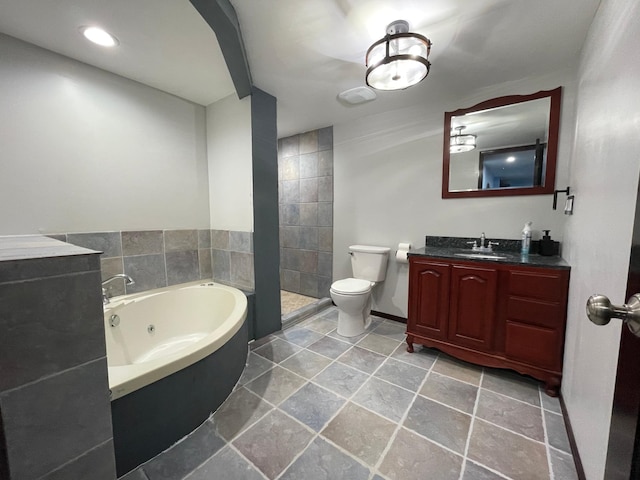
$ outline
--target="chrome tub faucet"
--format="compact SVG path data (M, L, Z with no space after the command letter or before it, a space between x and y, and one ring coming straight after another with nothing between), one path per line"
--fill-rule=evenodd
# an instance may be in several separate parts
M102 282L102 293L103 305L107 305L110 301L105 287L107 284L116 279L121 278L125 280L125 285L129 286L135 284L135 282L129 275L125 274L117 274L103 281Z

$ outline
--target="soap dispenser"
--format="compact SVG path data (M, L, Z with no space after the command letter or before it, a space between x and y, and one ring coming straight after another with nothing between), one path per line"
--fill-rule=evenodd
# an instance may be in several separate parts
M559 244L551 239L549 234L551 230L543 230L544 234L542 238L539 243L539 251L540 255L549 256L558 255L558 250Z
M530 250L531 240L531 228L532 222L527 222L524 226L522 233L522 237L521 252L522 255L528 255Z

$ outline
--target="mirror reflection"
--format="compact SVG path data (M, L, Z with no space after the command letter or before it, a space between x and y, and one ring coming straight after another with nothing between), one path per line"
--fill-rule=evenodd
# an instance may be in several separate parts
M449 132L444 153L443 198L462 196L485 196L552 193L554 185L559 113L560 88L552 91L523 96L504 97L487 101L474 107L445 113L445 132Z

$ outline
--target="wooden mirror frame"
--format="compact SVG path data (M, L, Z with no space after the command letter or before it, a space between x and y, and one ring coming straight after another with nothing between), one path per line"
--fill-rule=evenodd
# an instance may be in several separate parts
M451 112L445 112L444 119L442 192L442 198L494 197L499 196L532 195L553 194L555 189L555 181L561 105L561 96L562 86L553 90L543 91L528 95L514 95L495 98L477 104L471 107L459 109ZM449 191L450 159L450 149L451 121L452 117L459 116L474 112L521 103L547 97L551 98L550 109L546 167L543 186L523 187L500 189L453 191Z

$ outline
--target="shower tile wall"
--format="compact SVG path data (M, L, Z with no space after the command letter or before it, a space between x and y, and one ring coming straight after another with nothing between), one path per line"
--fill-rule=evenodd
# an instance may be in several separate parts
M253 264L252 233L201 229L181 229L179 230L158 230L72 233L49 236L72 244L104 252L101 256L102 281L118 273L126 273L134 279L135 285L125 286L124 280L116 280L106 286L109 297L129 293L134 293L202 279L210 279L246 290L253 290ZM226 243L220 245L220 238L227 238Z
M329 127L279 139L278 146L279 207L280 221L280 265L281 289L317 298L328 297L332 278L333 234L333 127Z

